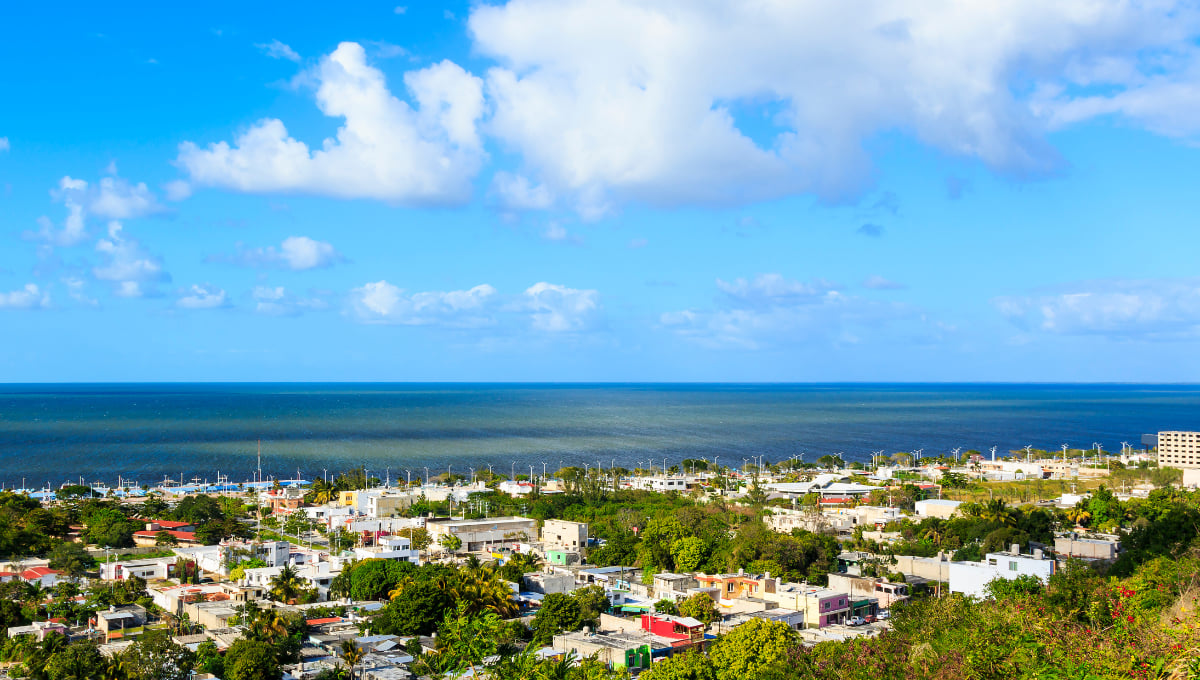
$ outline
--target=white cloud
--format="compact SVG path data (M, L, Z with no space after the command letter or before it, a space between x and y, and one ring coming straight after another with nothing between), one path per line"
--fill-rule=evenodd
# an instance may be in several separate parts
M875 290L901 290L907 288L906 284L892 281L880 275L870 275L863 283L864 287Z
M190 197L192 193L190 184L182 180L173 180L164 185L164 189L167 200L175 202L181 201Z
M350 310L360 321L371 323L458 328L495 328L497 333L518 331L523 328L543 333L558 334L591 330L599 325L599 293L594 290L580 290L543 282L535 284L518 295L503 296L492 286L484 284L466 290L410 293L386 281L378 281L352 290L350 297Z
M0 152L6 152L10 150L11 146L8 137L0 137Z
M997 297L992 304L1007 318L1022 329L1067 335L1103 335L1113 337L1160 339L1200 336L1200 278L1177 278L1173 279L1112 279L1077 282L1033 295Z
M468 23L478 52L499 62L486 76L494 114L488 130L521 155L527 169L555 195L569 197L583 216L599 217L627 200L660 205L741 203L809 191L831 201L859 195L871 180L872 161L864 145L874 135L900 130L943 152L981 161L1006 174L1042 173L1060 162L1044 137L1049 128L1113 111L1166 134L1194 134L1200 127L1200 52L1191 42L1200 27L1196 8L1168 2L1133 3L1097 0L1016 0L1002 4L884 0L849 3L658 0L512 0L504 4L476 4Z
M109 224L108 238L103 238L98 241L95 248L102 258L102 263L92 269L92 274L97 280L109 282L114 286L114 294L120 297L140 297L157 294L157 284L169 282L172 278L164 271L161 259L146 252L136 240L123 237L123 226L115 221Z
M239 249L238 253L232 256L219 255L208 258L208 261L229 262L246 266L270 268L281 268L299 271L332 266L344 259L332 244L320 241L304 236L289 236L278 247L270 246L251 249Z
M301 56L286 44L274 38L270 43L264 44L255 44L261 50L269 57L275 59L282 59L298 63L302 60Z
M199 285L195 284L180 292L180 296L176 301L176 306L183 309L190 309L195 310L220 308L228 305L228 296L224 290L210 284Z
M499 171L493 176L492 185L493 192L498 199L500 206L503 210L516 211L544 210L550 208L553 203L553 196L545 185L533 185L528 178L522 175L517 175L504 171Z
M54 199L63 203L67 210L67 215L61 228L57 228L49 218L44 216L38 219L39 231L27 232L26 237L44 241L57 246L74 246L87 239L86 219L92 216L108 219L127 219L141 217L160 212L165 209L144 183L134 184L123 178L115 176L104 177L95 184L65 175L51 194Z
M324 300L315 297L311 298L299 297L288 292L284 287L256 286L252 291L251 296L255 303L255 309L257 313L273 316L295 316L307 310L325 309L327 305Z
M762 274L750 280L739 278L730 283L717 279L716 286L723 294L716 309L704 310L691 309L664 313L659 317L662 326L707 347L757 349L817 341L845 344L859 342L861 337L874 334L882 328L896 322L925 322L916 311L903 304L875 302L843 293L838 285L819 279L809 282L787 279L778 274Z
M50 297L48 291L42 291L35 283L28 283L21 289L9 292L0 292L0 310L7 309L36 309L48 307L50 303Z
M533 327L538 330L555 333L586 331L592 329L597 324L599 308L599 293L594 290L580 290L544 282L540 282L528 288L516 305L531 313Z
M396 6L393 11L395 15L401 15L406 14L407 10L407 6Z
M448 60L406 75L404 80L415 107L391 94L382 72L368 64L362 45L344 42L313 69L309 76L316 84L316 104L326 116L345 119L334 138L326 139L318 150L289 136L282 120L264 119L237 137L233 146L223 141L202 149L189 141L181 145L177 163L189 173L192 183L254 193L297 192L348 198L368 198L417 205L460 203L470 197L471 183L485 156L476 126L483 113L482 81Z
M62 281L67 287L69 296L76 301L85 306L94 307L99 305L99 301L87 294L86 287L86 281L80 277L70 276L63 279Z
M352 290L350 298L351 307L360 320L369 323L412 325L431 325L466 328L495 325L497 292L492 286L484 284L465 290L443 292L439 291L411 293L382 280Z

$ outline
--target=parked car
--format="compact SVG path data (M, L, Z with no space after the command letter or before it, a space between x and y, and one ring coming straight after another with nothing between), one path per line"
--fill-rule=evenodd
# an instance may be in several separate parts
M881 610L878 615L878 620L887 620L890 618L890 614L889 610Z
M853 616L847 621L848 625L853 626L860 626L865 624L867 622L861 617L857 616Z
M874 615L869 615L864 618L865 623L869 624L874 623L877 621L877 617Z

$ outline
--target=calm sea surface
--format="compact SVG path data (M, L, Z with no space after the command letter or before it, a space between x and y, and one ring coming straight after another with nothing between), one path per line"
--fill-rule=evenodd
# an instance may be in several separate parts
M761 455L774 462L804 453L809 461L827 453L844 452L848 460L865 460L873 450L947 452L954 447L1016 449L1028 444L1055 450L1062 442L1085 448L1098 441L1108 450L1119 450L1122 441L1138 444L1141 434L1166 429L1200 429L1200 386L1128 385L651 385L343 384L167 384L161 385L0 385L0 483L34 486L80 478L114 483L119 475L145 482L158 482L166 475L215 480L218 471L234 481L247 480L254 470L257 441L262 441L264 471L278 477L294 477L298 468L308 480L359 464L394 478L452 466L456 473L493 464L499 472L521 467L604 462L633 467L640 461L719 456L719 463L739 465L746 456Z

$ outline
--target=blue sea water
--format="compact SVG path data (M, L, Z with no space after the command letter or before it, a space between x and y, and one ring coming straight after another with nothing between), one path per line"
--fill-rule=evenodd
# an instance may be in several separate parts
M119 476L149 484L167 476L215 480L218 472L236 482L251 478L261 439L264 471L272 476L316 478L358 465L398 478L451 468L458 473L492 464L500 471L589 463L633 467L642 462L704 457L735 466L758 454L773 462L802 454L811 461L827 453L843 452L848 460L865 460L873 450L947 452L956 447L1008 451L1029 444L1039 448L1088 447L1096 441L1112 452L1124 441L1137 444L1141 434L1166 429L1200 429L1200 385L804 384L800 385L600 384L321 384L0 385L0 484L36 486L80 479L114 484Z

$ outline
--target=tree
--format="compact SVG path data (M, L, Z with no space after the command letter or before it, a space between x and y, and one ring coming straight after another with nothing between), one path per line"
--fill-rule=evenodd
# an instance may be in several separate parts
M719 619L720 615L711 597L704 593L696 593L683 600L679 605L680 615L696 619L707 625Z
M287 603L295 601L304 590L304 585L294 567L289 564L283 567L279 573L272 577L269 583L269 596L276 601Z
M185 647L174 643L166 630L157 630L144 633L124 654L127 669L130 680L187 680L195 663L195 655Z
M240 639L230 647L224 660L225 676L220 676L228 680L281 680L282 670L276 660L274 648L266 642L248 639Z
M105 666L105 659L94 642L83 640L71 643L64 649L53 654L44 668L49 680L91 680L101 675Z
M584 625L598 626L600 615L608 610L611 604L604 589L599 586L593 585L575 590L571 595L580 604L580 614Z
M693 651L689 651L683 654L670 657L653 664L651 668L640 675L638 680L717 680L716 670L709 658Z
M179 543L174 534L167 530L159 530L155 535L155 546L177 546Z
M701 537L689 536L674 541L671 547L671 553L677 570L688 572L695 571L704 560L707 546L706 542Z
M664 598L657 601L654 605L654 612L667 615L679 615L679 610L676 601L668 598Z
M717 680L759 680L765 677L770 667L783 661L792 647L798 643L796 633L784 623L754 619L734 629L713 646L709 656L717 670Z
M428 549L432 542L432 538L427 529L416 527L410 527L399 532L399 535L408 537L410 540L410 548L421 553Z
M372 631L377 633L403 635L428 635L435 631L447 611L454 607L454 597L441 586L431 580L416 580L399 590L380 614L372 620Z
M84 539L88 542L95 545L117 547L128 547L133 545L132 535L138 526L127 519L125 515L116 508L101 506L84 515L83 520L85 524Z
M450 552L455 552L462 546L462 542L459 537L451 534L444 534L438 538L438 542L443 548Z
M50 568L62 571L73 577L82 576L87 570L95 565L95 561L87 552L82 544L69 541L64 541L57 544L48 555Z
M341 648L341 655L348 668L349 674L349 680L354 680L355 676L355 668L362 660L363 654L353 639L342 641Z
M579 601L567 595L559 593L553 593L545 596L531 626L534 632L534 642L542 646L550 643L554 635L567 631L578 630L583 626L584 622Z
M196 660L195 669L197 673L206 673L221 678L226 678L224 658L212 640L207 640L199 644L196 650Z

